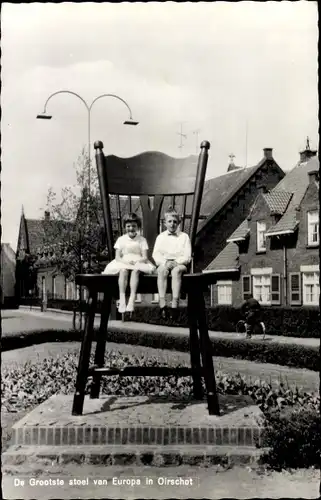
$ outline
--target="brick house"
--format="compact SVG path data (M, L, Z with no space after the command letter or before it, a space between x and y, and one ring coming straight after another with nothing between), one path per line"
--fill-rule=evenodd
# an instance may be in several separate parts
M211 291L211 305L222 304L240 306L250 293L264 305L295 306L319 306L319 161L316 151L312 151L307 143L307 148L300 153L300 161L270 192L263 186L256 198L247 217L226 240L227 244L220 254L210 263L205 272L214 272L218 279Z

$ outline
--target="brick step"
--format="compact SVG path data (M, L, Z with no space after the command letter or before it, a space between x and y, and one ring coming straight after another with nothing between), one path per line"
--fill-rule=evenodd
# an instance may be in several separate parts
M34 425L28 425L18 428L14 426L11 444L23 446L48 446L101 445L116 446L121 445L126 446L130 445L183 446L193 446L197 445L212 446L254 446L261 443L262 428L253 426L243 427L216 427L210 428L206 427L170 426L138 426L130 425L126 427L113 427L106 425L77 425L73 423L62 426L58 423L52 426Z
M20 446L12 445L2 456L2 463L3 473L11 466L19 466L30 463L42 465L71 464L90 464L112 466L124 465L145 466L177 466L181 465L204 466L215 464L225 465L254 465L258 463L264 450L249 446L208 446L200 445L190 446L182 445L164 447L148 445L132 446L128 445L110 446L89 445L75 446Z

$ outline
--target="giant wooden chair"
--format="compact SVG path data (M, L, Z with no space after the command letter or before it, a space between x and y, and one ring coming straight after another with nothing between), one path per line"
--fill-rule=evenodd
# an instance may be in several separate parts
M104 361L108 323L112 302L119 297L118 276L81 274L76 277L76 283L89 289L84 332L81 347L72 412L73 415L82 415L86 384L89 376L93 377L89 398L99 398L101 376L119 375L124 376L182 376L191 375L193 382L193 394L195 399L203 400L202 377L204 377L209 415L219 415L219 408L213 363L213 354L208 332L204 296L210 280L210 273L190 273L183 275L182 292L187 295L187 303L190 338L190 350L191 368L186 368L128 366L122 369L104 367ZM195 242L210 145L207 141L202 142L199 157L195 156L179 159L175 159L159 152L145 152L130 158L122 158L104 155L102 142L98 141L94 145L96 152L96 160L107 240L108 252L110 259L114 258L113 223L111 209L111 200L115 201L120 212L120 194L129 198L129 211L132 211L132 196L136 204L139 199L143 223L143 233L147 240L151 252L160 227L160 221L162 206L166 197L170 197L172 202L179 197L185 221L187 200L192 200L192 208L190 217L189 232L193 251L195 246ZM100 327L97 336L97 341L93 367L89 365L94 329L94 322L98 294L103 294L103 298ZM142 294L157 294L157 279L156 275L141 275L138 292ZM169 277L168 284L169 290L171 285Z

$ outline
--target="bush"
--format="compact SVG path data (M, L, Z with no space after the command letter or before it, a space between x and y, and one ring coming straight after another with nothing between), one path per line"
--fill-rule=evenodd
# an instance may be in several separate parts
M213 356L240 359L245 359L262 363L269 363L298 368L303 368L319 372L320 360L318 348L293 344L271 343L254 339L250 341L239 339L211 338ZM189 339L187 335L183 335L173 332L144 332L128 328L108 327L107 341L120 344L139 345L160 349L166 349L174 351L189 352ZM82 332L71 330L42 330L17 333L2 337L1 344L2 351L15 349L39 343L49 342L82 341ZM94 333L94 341L98 331L97 328Z
M278 307L262 307L262 318L266 327L266 333L270 335L277 335L298 337L305 338L319 338L320 324L319 308L306 307L302 308ZM236 324L242 317L240 309L227 306L219 306L207 309L208 328L213 331L232 332L236 331ZM159 309L155 306L138 306L135 311L132 317L133 321L170 326L175 326L188 327L187 308L180 308L178 316L176 321L159 319Z
M269 448L269 451L263 455L263 461L272 468L279 470L286 468L299 468L320 467L321 449L321 444L320 440L321 432L320 414L317 407L313 408L297 407L296 408L277 410L266 412L261 446Z
M25 365L13 368L4 368L2 372L1 389L3 407L8 411L19 411L39 404L58 392L64 394L73 394L78 362L78 357L77 353L70 352L62 356L58 356L54 359L46 359L39 363L26 363ZM253 382L240 375L228 375L217 370L216 375L217 389L219 394L229 394L250 396L264 413L271 408L282 408L286 406L294 406L317 409L320 403L320 398L310 393L304 392L297 389L293 390L281 383L274 390L268 382L257 380ZM192 397L192 378L175 376L169 377L150 377L146 376L128 377L111 376L102 378L102 394L133 396L142 394L179 397ZM121 368L125 366L188 366L187 362L183 362L172 357L159 360L157 356L146 356L142 354L124 354L121 350L116 349L105 354L105 366ZM92 378L88 378L86 393L89 393ZM91 365L94 360L94 355L91 355Z

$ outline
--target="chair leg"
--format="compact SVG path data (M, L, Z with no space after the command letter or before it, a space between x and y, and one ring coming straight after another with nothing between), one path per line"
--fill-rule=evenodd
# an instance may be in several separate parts
M106 344L106 338L108 322L111 310L111 306L112 298L105 292L102 306L101 319L99 332L97 340L94 363L97 367L103 367L104 365L105 348ZM93 381L90 394L90 399L94 399L99 398L101 379L101 374L97 373L93 375Z
M190 352L191 366L192 370L193 388L193 394L195 399L199 400L203 400L203 391L201 379L201 367L200 350L200 346L197 328L197 321L194 302L194 298L192 294L188 294L188 315L190 335L189 334Z
M88 309L86 315L84 334L82 342L77 373L76 384L76 389L73 401L72 415L82 415L85 395L85 390L88 377L88 373L91 349L93 337L93 333L95 313L97 305L97 292L90 292L89 298L87 304Z
M220 414L218 398L216 386L212 349L208 331L203 291L199 291L195 298L197 302L196 306L197 310L197 319L199 330L202 361L205 382L207 393L208 409L210 415L218 415Z

